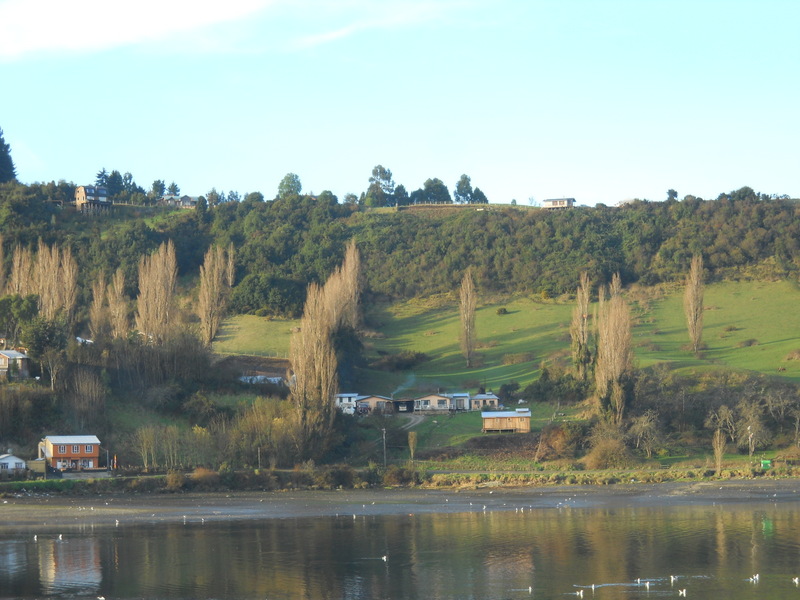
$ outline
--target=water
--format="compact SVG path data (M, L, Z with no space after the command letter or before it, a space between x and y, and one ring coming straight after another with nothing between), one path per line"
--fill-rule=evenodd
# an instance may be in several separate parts
M683 589L687 598L768 600L800 597L792 578L800 575L800 509L795 502L712 506L522 509L510 505L483 511L382 515L345 515L302 518L202 522L196 518L169 524L86 526L65 530L60 540L56 532L9 532L0 534L0 598L111 598L426 599L564 599L581 597L599 600L680 598ZM758 581L747 581L758 572Z

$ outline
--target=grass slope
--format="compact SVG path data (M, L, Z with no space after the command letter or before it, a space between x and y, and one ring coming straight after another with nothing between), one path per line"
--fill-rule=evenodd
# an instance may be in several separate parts
M573 305L522 298L481 306L476 315L480 365L466 370L459 346L460 323L456 303L452 297L435 297L395 304L369 307L368 320L379 334L366 340L368 356L376 357L380 351L391 353L407 350L427 353L431 359L411 373L366 372L359 393L411 395L440 388L451 390L475 389L479 384L496 391L502 383L517 381L524 386L539 377L541 362L567 361L569 356L568 328ZM800 361L785 360L791 352L800 349L800 314L795 308L800 292L794 283L784 282L727 282L707 286L705 295L704 338L707 348L699 359L686 349L688 341L682 305L682 288L667 292L651 289L630 290L636 322L633 332L636 355L640 368L666 361L672 368L684 370L728 368L756 371L800 381ZM239 316L227 319L213 348L218 353L287 356L291 329L298 323L287 320L272 320L251 316ZM507 308L508 314L497 315L499 307Z

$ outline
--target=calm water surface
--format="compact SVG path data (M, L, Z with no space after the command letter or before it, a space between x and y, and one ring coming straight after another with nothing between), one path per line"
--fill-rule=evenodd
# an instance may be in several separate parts
M800 599L800 590L791 579L800 575L800 508L795 503L765 504L664 508L581 509L577 508L531 509L509 506L499 510L417 515L347 516L219 522L192 522L157 525L86 527L67 530L60 540L56 532L0 534L0 598L160 598L379 599L479 599L578 598L602 600L679 598L683 589L687 598L720 599ZM758 582L747 581L758 572Z

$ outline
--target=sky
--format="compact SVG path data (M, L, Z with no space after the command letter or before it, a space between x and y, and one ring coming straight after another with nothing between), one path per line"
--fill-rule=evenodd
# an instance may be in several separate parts
M306 193L330 190L340 198L365 191L373 166L384 165L410 193L430 178L440 178L452 191L463 173L496 204L573 196L580 205L613 204L634 198L663 201L669 189L709 199L747 185L763 193L800 197L800 107L800 44L797 39L800 2L787 0L227 0L221 3L201 0L0 0L0 124L22 183L65 180L90 185L100 169L127 171L147 190L156 179L177 183L184 194L203 195L212 189L275 196L283 175L297 173Z

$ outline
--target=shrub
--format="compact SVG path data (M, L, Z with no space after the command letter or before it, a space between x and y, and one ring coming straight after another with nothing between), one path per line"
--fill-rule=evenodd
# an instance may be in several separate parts
M194 484L200 487L211 488L216 487L219 483L219 473L215 471L202 467L198 467L192 472L191 479Z
M346 488L354 488L355 472L349 465L333 465L320 470L315 474L314 481L315 485L321 488L329 489Z
M513 365L534 361L534 356L533 352L523 352L521 353L505 354L502 358L502 365Z
M501 307L497 309L496 314L499 315L505 315L509 313L505 307Z
M743 340L736 344L738 348L742 348L754 346L758 344L758 340L752 338L744 340Z
M625 468L632 463L632 458L628 449L621 439L600 439L592 450L583 459L588 469L594 470L603 469Z
M183 472L175 470L172 470L167 473L165 482L166 484L166 488L168 491L175 492L182 490L184 487L186 482L185 477Z
M417 471L410 468L391 465L384 474L383 479L384 485L416 485L419 483L419 479Z

